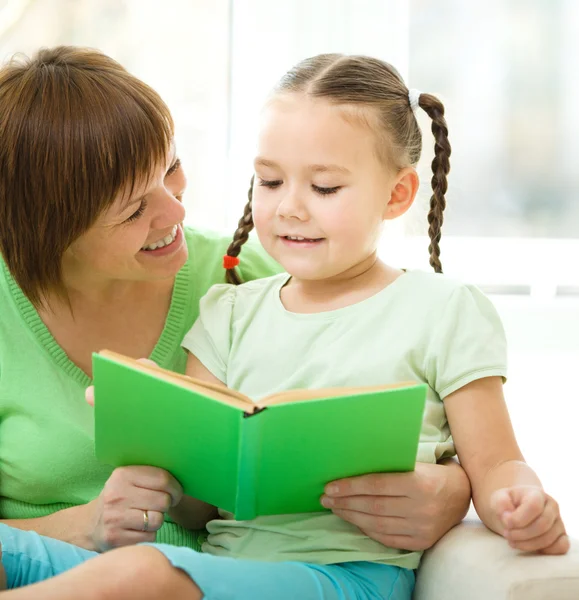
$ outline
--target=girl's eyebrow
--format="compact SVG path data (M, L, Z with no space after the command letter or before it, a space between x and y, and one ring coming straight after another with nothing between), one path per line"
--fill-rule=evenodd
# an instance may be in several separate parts
M311 172L321 173L326 172L336 172L344 174L351 174L350 170L342 166L334 164L316 164L312 165L309 165L308 168ZM275 168L279 168L279 165L273 161L266 159L262 157L257 157L254 162L255 166L261 166Z
M279 165L273 161L266 159L262 157L257 157L254 161L254 165L257 166L262 166L266 167L279 168Z
M309 165L309 169L314 172L336 172L346 174L351 174L350 170L342 166L333 164L323 165L322 163L317 165Z

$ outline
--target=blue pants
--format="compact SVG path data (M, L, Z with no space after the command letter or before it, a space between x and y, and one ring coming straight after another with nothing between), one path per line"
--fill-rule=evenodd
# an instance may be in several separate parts
M173 565L189 574L203 593L206 600L254 600L274 598L278 600L393 600L410 600L414 585L414 571L392 566L368 562L354 562L329 565L319 565L295 562L283 562L273 563L218 557L196 552L190 549L162 544L150 544L166 556ZM2 561L6 572L8 588L15 588L44 580L76 566L98 554L60 541L38 535L34 532L15 529L0 523L0 541L2 545Z

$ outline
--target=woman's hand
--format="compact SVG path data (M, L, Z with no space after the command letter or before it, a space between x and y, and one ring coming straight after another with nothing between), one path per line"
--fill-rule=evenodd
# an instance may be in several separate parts
M129 466L115 469L98 498L87 505L92 507L92 514L89 537L93 548L98 551L145 542L155 542L156 532L163 526L165 512L180 503L183 493L180 484L166 471L160 468L145 466Z
M117 547L146 542L154 542L158 531L164 523L164 514L181 503L183 495L182 487L172 475L163 469L147 466L128 466L115 469L105 485L99 497L85 506L92 510L91 529L89 536L89 543L96 551L102 551ZM94 387L90 386L85 393L86 401L94 407ZM156 366L154 362L147 359L140 359L140 362Z
M362 532L386 546L415 551L428 549L464 518L470 503L470 485L464 470L453 459L441 464L416 463L416 471L408 473L388 473L372 474L340 480L327 485L321 503L343 519L359 527Z

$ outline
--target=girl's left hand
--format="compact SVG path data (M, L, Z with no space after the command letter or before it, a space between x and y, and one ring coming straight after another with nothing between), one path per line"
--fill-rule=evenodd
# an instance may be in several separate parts
M408 473L388 473L372 474L336 481L326 486L326 493L322 498L322 504L333 511L339 517L359 527L361 531L376 541L393 548L418 551L428 549L464 518L470 503L470 484L463 469L454 461L450 460L447 464L435 464L417 463L415 471Z
M531 485L522 485L496 490L491 497L491 505L494 512L504 527L503 535L512 547L521 551L532 552L539 552L543 554L565 554L569 549L570 545L557 502L540 487Z

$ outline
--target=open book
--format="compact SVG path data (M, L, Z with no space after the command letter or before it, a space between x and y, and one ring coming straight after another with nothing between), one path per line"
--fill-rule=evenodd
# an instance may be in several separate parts
M97 459L114 466L147 465L161 467L172 473L181 484L185 493L234 514L239 521L265 515L323 511L320 499L326 483L341 478L375 472L410 471L414 469L426 395L426 385L409 383L392 386L288 391L270 396L257 403L236 391L138 362L132 359L106 350L92 356L95 391L95 442Z

